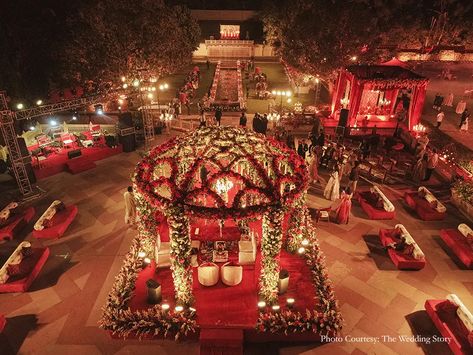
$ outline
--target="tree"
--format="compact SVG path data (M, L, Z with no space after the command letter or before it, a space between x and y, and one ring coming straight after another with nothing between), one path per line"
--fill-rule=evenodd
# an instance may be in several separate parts
M293 2L275 3L268 4L262 14L265 32L268 40L290 64L313 74L328 75L335 69L353 62L354 57L358 60L369 61L373 59L374 51L379 41L380 37L376 30L378 23L377 17L371 15L361 0L344 1L340 0L327 1L321 0L297 0Z
M191 60L192 53L196 48L199 42L200 30L196 21L192 18L189 10L181 6L166 6L163 0L141 0L132 2L125 0L104 0L91 3L82 9L77 16L70 18L68 25L69 31L66 35L67 39L62 48L58 51L57 62L61 64L59 71L64 82L91 80L97 82L117 81L120 76L137 77L139 69L147 69L159 77L175 71Z
M358 61L363 63L378 62L395 54L395 48L423 48L428 46L443 45L473 44L473 2L461 2L453 0L295 0L293 2L285 1L268 1L261 12L267 39L288 63L308 73L328 76L339 68ZM391 52L378 49L393 47Z

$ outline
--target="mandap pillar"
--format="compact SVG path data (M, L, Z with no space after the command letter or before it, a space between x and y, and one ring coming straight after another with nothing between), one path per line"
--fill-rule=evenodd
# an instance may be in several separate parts
M279 255L281 250L283 233L282 230L282 223L284 214L281 208L273 208L263 215L263 221L262 239L261 252L262 256L261 261L260 290L260 297L268 303L273 303L277 301L278 297L278 288L280 265Z
M170 236L170 250L171 268L173 279L175 292L176 302L183 305L191 305L194 299L192 290L193 282L191 260L191 243L189 219L185 214L185 210L183 205L174 205L165 210L166 216L168 220Z

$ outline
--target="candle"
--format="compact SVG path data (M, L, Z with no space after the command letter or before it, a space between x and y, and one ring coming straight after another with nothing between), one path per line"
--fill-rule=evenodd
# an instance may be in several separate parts
M266 302L264 301L259 301L257 304L259 309L262 310L266 307Z
M300 254L303 254L305 252L305 248L304 247L300 247L298 250L299 255Z
M295 300L294 298L287 298L286 302L288 307L291 308L294 306Z
M184 307L179 305L175 307L175 311L178 312L182 312L184 308Z
M272 308L272 310L276 312L279 312L280 308L280 306L276 304L277 305L273 305Z
M169 304L165 303L161 305L162 310L166 311L169 310L170 307Z

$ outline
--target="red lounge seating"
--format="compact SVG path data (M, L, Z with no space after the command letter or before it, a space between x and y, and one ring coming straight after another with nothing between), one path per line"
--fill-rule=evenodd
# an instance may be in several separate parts
M411 256L406 255L389 248L388 253L391 259L395 265L399 270L422 270L425 266L425 260L418 260ZM379 233L379 237L383 246L387 246L389 244L398 241L390 235L393 231L394 233L394 229L380 229Z
M461 261L467 268L473 269L473 250L469 245L465 237L456 229L441 229L440 232L440 237L451 250Z
M4 239L8 239L10 240L19 232L25 227L27 223L29 223L35 214L35 210L34 207L29 207L20 215L10 217L11 221L8 224L1 228L0 229L0 240Z
M83 157L85 156L81 157L80 157L72 159L66 162L67 169L71 174L75 174L88 170L92 169L96 167L96 164L88 157Z
M443 220L447 214L444 212L439 212L429 204L429 202L423 198L419 197L418 192L409 193L405 192L404 199L408 206L414 210L415 210L418 215L422 220L426 221Z
M0 334L1 334L6 324L6 320L5 316L1 315L0 316Z
M46 262L49 255L49 248L32 248L33 254L29 257L23 260L22 263L28 263L28 267L29 271L27 276L19 279L14 277L9 278L7 282L3 284L0 284L0 293L15 292L26 292L41 270Z
M438 306L448 300L426 300L425 307L427 313L443 337L451 338L449 345L450 348L455 355L467 355L473 353L473 347L468 342L467 337L469 335L464 333L465 329L461 329L458 325L458 317L452 310L452 315L447 317L438 312Z
M369 202L371 200L367 197L372 193L369 191L365 191L356 194L356 198L359 203L364 211L366 212L370 219L375 220L390 220L395 218L395 211L389 212L383 209L379 209L374 206Z
M33 237L38 238L60 238L64 233L68 227L72 222L77 214L78 210L77 206L73 205L69 205L63 210L55 214L52 220L52 227L45 228L42 230L33 230Z

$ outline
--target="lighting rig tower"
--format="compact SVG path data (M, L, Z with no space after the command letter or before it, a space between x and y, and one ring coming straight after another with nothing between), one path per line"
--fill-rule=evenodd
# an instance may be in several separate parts
M0 130L4 138L9 154L14 175L21 193L25 199L36 197L37 192L33 187L27 173L25 165L25 160L29 159L29 156L23 158L17 139L17 135L15 131L15 121L23 120L50 114L67 111L85 106L92 105L104 101L110 94L106 93L70 100L64 101L57 103L39 106L30 109L26 109L18 111L11 111L8 106L6 98L7 98L6 91L0 91Z

